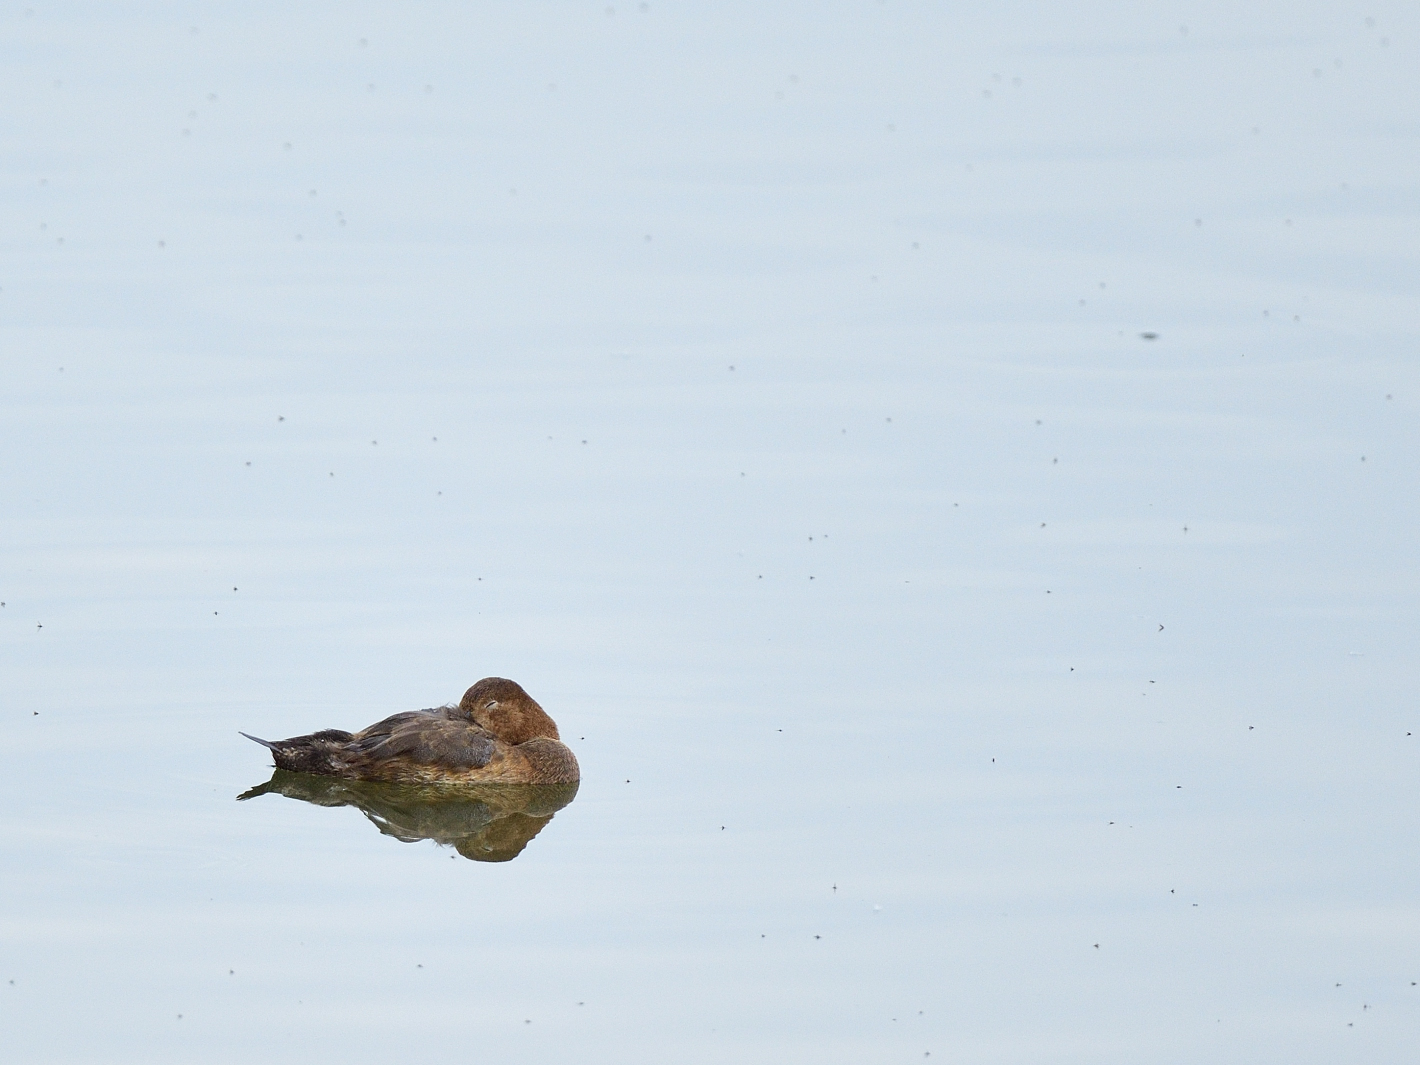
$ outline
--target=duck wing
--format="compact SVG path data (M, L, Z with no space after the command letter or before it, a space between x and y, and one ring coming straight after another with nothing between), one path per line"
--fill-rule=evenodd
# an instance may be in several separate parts
M376 764L399 760L425 766L439 766L454 769L475 769L485 767L495 755L496 741L492 734L467 720L448 718L438 711L416 711L397 714L356 733L343 747L352 763Z

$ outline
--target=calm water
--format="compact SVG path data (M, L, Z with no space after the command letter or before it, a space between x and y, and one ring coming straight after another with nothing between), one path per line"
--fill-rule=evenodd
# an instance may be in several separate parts
M1420 31L1413 5L1002 5L974 14L926 4L641 5L531 5L87 5L11 7L0 16L4 243L0 243L1 662L0 1027L11 1062L496 1061L523 1062L1405 1062L1420 1038L1416 670ZM431 809L341 793L236 797L270 780L268 755L236 732L281 736L443 703L488 674L517 678L556 718L584 767L581 789L565 807ZM528 817L511 861L469 861L458 845L503 816Z

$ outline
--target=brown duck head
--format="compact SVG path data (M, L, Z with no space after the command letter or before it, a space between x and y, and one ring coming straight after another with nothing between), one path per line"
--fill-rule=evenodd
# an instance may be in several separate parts
M501 678L490 677L481 680L467 690L460 702L460 708L474 722L508 744L517 745L536 737L545 737L560 741L557 725L536 702L515 682Z

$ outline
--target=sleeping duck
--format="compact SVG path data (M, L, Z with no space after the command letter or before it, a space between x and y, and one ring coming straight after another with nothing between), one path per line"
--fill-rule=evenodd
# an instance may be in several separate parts
M271 750L278 769L352 779L407 784L561 784L579 781L579 766L571 750L560 742L557 725L517 683L501 678L484 678L468 689L458 705L396 714L355 733L332 729L273 742L240 733Z

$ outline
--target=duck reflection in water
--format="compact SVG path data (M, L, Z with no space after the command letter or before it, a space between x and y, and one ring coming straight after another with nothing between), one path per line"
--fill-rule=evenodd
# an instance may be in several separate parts
M384 834L409 843L427 839L452 847L460 854L474 861L503 862L516 858L558 811L570 803L578 791L578 782L558 784L472 784L454 788L352 780L276 769L270 780L241 794L239 801L275 793L321 806L355 806Z

